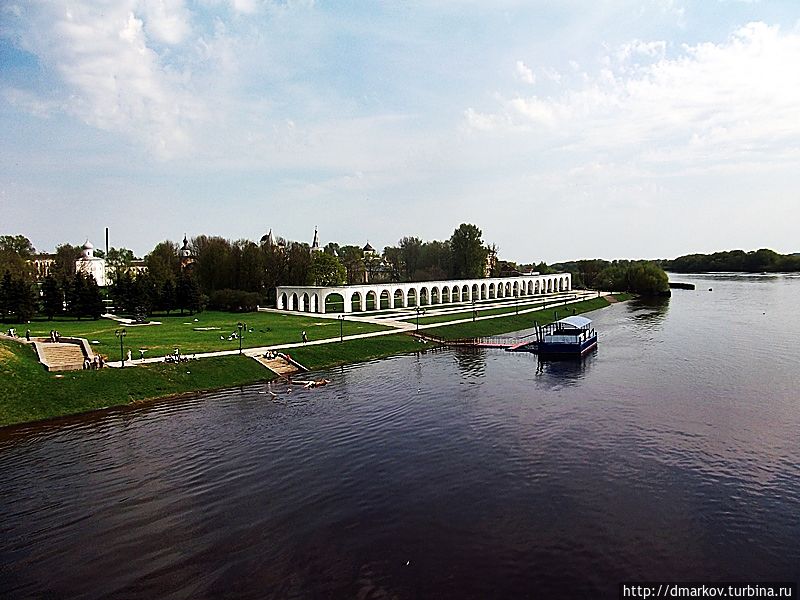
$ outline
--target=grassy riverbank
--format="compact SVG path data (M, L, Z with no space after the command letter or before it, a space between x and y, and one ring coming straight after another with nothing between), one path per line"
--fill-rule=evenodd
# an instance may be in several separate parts
M0 426L51 418L180 394L242 385L274 378L274 374L250 358L238 356L215 357L178 364L159 363L119 369L49 373L39 364L31 346L5 339L0 344ZM412 336L398 333L387 335L291 348L289 352L298 362L313 370L366 361L431 348ZM554 320L553 308L519 315L511 314L496 318L424 329L426 333L446 339L490 336L530 328L535 320L542 324ZM326 329L315 330L306 324L310 340L338 336L338 322L260 312L263 320L248 317L248 323L267 327L266 322L283 324L259 333L274 335L271 344L294 340L302 320ZM107 339L119 325L92 321L50 322L45 321L30 327L58 328L64 334L92 338L91 331L98 331L108 345L116 341ZM183 316L180 328L175 322L159 331L171 331L165 351L172 347L195 348L194 323ZM559 317L598 309L610 305L606 299L597 298L557 308ZM232 315L225 313L214 314L202 313L206 316L198 323L229 323ZM345 322L345 333L364 333L370 324ZM311 331L325 332L317 338ZM217 346L215 339L208 345Z
M506 316L489 319L425 329L423 333L448 340L467 338L491 336L531 328L536 320L540 325L554 321L554 312L558 312L559 319L571 315L573 310L577 313L587 312L608 306L609 302L602 297L583 301L565 306L527 313L519 315L513 314Z
M8 340L0 340L0 426L51 418L178 394L230 387L271 379L274 375L254 360L238 356L213 358L178 364L161 363L124 369L104 369L100 371L77 371L58 373L47 372L37 360L32 347Z
M120 345L114 331L125 327L124 351L131 350L134 357L139 358L139 349L146 349L146 357L162 356L172 352L177 346L184 355L221 350L233 350L239 347L239 339L228 339L233 332L238 332L237 323L241 322L247 325L247 330L242 337L242 348L269 346L301 341L301 333L305 330L310 341L339 337L341 325L345 335L350 335L385 330L385 326L346 320L341 324L337 319L321 318L299 314L288 315L270 312L235 313L216 311L205 311L195 315L160 315L152 317L154 324L140 325L124 325L112 319L85 320L65 319L35 320L28 324L3 324L4 329L15 327L19 335L23 335L28 327L33 337L47 337L50 330L56 329L64 336L82 337L89 340L94 351L115 360L120 359Z
M360 339L348 340L321 345L292 348L289 352L291 356L304 366L313 370L382 358L394 355L417 351L429 347L421 343L418 339L406 334L396 334Z

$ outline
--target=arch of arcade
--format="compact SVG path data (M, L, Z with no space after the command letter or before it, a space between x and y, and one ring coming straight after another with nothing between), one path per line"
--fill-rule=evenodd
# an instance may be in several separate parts
M419 306L464 303L482 300L507 298L516 296L521 298L567 291L571 291L571 275L567 273L555 274L476 279L354 285L326 287L310 286L280 286L276 288L277 309L318 313L325 313L326 299L333 294L341 296L344 302L344 312L351 313L354 305L366 313L370 300L374 310L403 308L411 306Z

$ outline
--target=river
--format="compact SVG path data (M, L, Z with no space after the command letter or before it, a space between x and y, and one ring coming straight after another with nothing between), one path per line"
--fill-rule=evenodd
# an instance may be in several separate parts
M333 384L315 390L258 385L0 432L0 596L106 598L473 598L502 597L616 598L619 581L800 580L800 379L798 363L800 276L678 275L671 279L696 283L696 291L675 290L671 299L650 303L630 301L590 314L600 335L598 350L579 362L537 363L536 355L498 351L433 350L324 372Z

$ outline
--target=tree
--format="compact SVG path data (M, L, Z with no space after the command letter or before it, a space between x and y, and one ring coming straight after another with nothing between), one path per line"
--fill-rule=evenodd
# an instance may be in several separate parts
M286 285L295 285L297 286L306 285L309 279L309 273L312 258L309 245L305 243L292 243L286 251L287 257Z
M15 236L5 235L0 237L0 273L10 272L12 276L17 277L21 276L32 281L32 270L29 261L32 257L35 250L30 241L25 236L19 235Z
M176 306L177 300L176 291L176 287L171 277L163 282L160 292L158 302L158 309L165 311L169 314Z
M120 313L132 313L134 309L134 283L132 273L126 272L114 280L109 288L109 295L113 303L115 312Z
M384 247L383 258L385 263L388 267L390 272L390 280L394 282L400 281L401 277L401 266L402 262L401 257L401 249L398 247Z
M54 263L51 273L56 279L65 291L71 284L76 271L76 261L80 255L82 248L79 246L73 246L69 244L63 244L56 247Z
M346 280L347 275L347 271L343 264L334 256L325 252L315 252L312 258L312 262L309 271L309 284L319 286L334 286L343 284Z
M610 291L627 291L647 296L665 294L669 292L669 286L668 277L664 271L652 262L644 261L615 261L607 266L597 277L597 283L599 288Z
M49 275L43 280L42 287L42 312L47 316L50 321L54 316L59 315L63 312L64 295L62 287L53 275Z
M484 246L481 238L482 232L477 226L469 224L461 224L454 232L450 240L450 246L452 254L453 268L453 277L457 279L462 278L471 279L484 277L488 251Z
M104 308L101 291L96 281L91 275L80 272L76 272L66 293L67 312L71 315L79 319L85 316L90 318L97 319L102 315Z
M198 282L191 272L185 271L179 275L176 288L176 306L180 309L182 315L184 310L188 310L190 314L202 311L202 293Z
M421 239L414 237L404 237L399 240L398 244L400 251L400 256L401 278L405 281L413 281L418 267L421 253L422 243Z
M13 306L13 288L14 286L11 271L6 269L0 283L0 316L5 323L7 319L7 316L11 314Z
M340 246L338 252L340 261L344 266L346 270L346 280L348 284L364 283L364 274L363 251L359 246L351 245Z
M228 269L231 246L230 242L224 238L201 235L192 240L193 251L196 261L195 274L204 293L208 294L217 289L232 288L232 277Z
M109 250L106 260L106 272L111 285L119 278L130 271L131 264L134 259L133 252L129 249L112 247Z

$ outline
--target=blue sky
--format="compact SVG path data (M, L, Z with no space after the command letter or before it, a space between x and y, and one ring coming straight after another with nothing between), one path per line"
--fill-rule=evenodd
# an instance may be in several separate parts
M653 258L724 249L770 247L781 252L800 252L800 4L795 0L675 0L625 1L411 0L403 3L239 0L139 0L8 2L0 10L0 234L26 234L40 251L49 251L61 242L81 243L88 237L101 246L105 226L111 227L111 244L146 254L158 241L203 233L258 240L269 228L288 239L310 241L317 225L323 242L392 245L403 235L445 240L461 222L476 223L503 258L525 262L589 258Z

